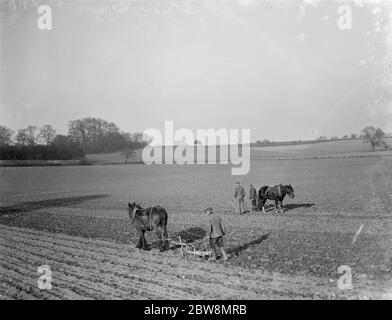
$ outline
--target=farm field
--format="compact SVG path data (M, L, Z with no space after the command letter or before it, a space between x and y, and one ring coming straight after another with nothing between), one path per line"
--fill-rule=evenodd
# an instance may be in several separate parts
M363 139L354 139L352 140L328 141L308 144L284 145L269 146L255 147L251 147L250 154L251 160L285 159L298 159L317 158L362 157L378 155L379 156L392 156L392 151L382 151L378 150L371 153L369 144L363 143ZM97 164L107 164L124 163L124 159L118 151L114 153L88 154L86 157L89 162ZM142 161L142 150L136 150L135 155L131 156L128 161L131 162L138 162ZM392 143L392 138L385 138L386 142L391 145ZM217 159L219 159L219 152L217 152Z
M0 265L4 271L0 276L0 299L165 299L286 299L366 297L382 298L389 293L371 289L368 279L358 278L356 287L344 295L332 282L312 276L294 276L260 270L249 270L239 267L180 259L173 251L163 255L153 251L143 252L124 244L82 238L25 229L19 229L0 225L1 253ZM43 262L51 266L53 274L53 288L49 290L39 290L36 285L37 266Z
M230 176L230 166L217 165L155 166L138 165L122 166L116 165L96 166L0 168L1 207L0 212L0 241L1 259L0 298L222 298L391 298L392 249L392 157L371 157L336 159L272 160L252 161L250 173L244 177ZM138 201L143 205L162 204L169 212L169 236L186 235L186 230L204 237L205 216L202 210L211 205L222 217L228 232L225 240L229 252L234 256L227 263L219 262L215 263L183 259L175 246L167 253L158 253L155 234L147 234L147 240L152 246L151 251L141 252L135 249L136 235L130 224L127 209L127 201ZM240 180L245 187L251 182L256 186L292 183L295 193L295 199L285 199L285 213L276 215L270 206L264 216L260 212L235 215L231 202L235 180ZM54 290L43 293L35 288L38 265L48 264L53 266ZM352 267L353 290L337 289L338 269L342 264ZM219 283L220 291L209 290L212 278ZM164 270L163 276L155 276L158 270Z
M301 159L305 158L342 157L361 157L373 155L392 155L392 151L381 151L379 150L371 152L369 144L364 142L362 139L355 139L351 140L328 141L319 143L307 144L272 146L254 147L251 151L251 159L276 158L296 158ZM385 140L388 144L392 144L392 138L386 138Z

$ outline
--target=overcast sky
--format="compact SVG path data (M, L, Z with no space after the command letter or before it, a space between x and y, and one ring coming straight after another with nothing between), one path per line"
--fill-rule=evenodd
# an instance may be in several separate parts
M114 122L124 131L134 132L152 128L163 128L164 120L173 120L175 129L220 128L251 128L251 139L292 140L357 133L366 125L376 125L392 133L392 108L389 102L391 83L388 78L392 70L392 14L390 2L357 2L352 4L352 30L342 30L337 26L339 1L272 1L232 0L222 1L139 0L123 2L131 5L107 9L108 1L95 1L93 6L85 1L70 1L70 6L59 6L60 1L46 1L53 8L53 30L38 30L36 9L18 7L14 13L7 5L8 1L1 1L2 32L0 39L1 82L0 123L15 130L31 124L37 125L52 124L58 133L67 133L67 121L89 116L99 117Z

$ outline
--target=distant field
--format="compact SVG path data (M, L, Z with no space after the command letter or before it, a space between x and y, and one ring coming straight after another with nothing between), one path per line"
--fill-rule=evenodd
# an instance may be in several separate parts
M303 144L254 147L251 148L251 159L255 160L266 159L294 159L314 158L337 157L352 157L375 156L383 156L388 155L392 156L392 151L384 151L378 150L371 152L369 144L364 144L362 139L352 139L354 140L331 141L317 143ZM87 155L88 161L98 164L109 164L124 163L124 160L119 152L114 153L90 154ZM129 163L142 161L142 150L137 150L136 155L128 159ZM392 146L392 138L388 138L384 140ZM219 149L217 152L217 159L219 159Z
M91 154L87 154L86 157L89 162L99 164L107 164L109 163L114 164L125 163L125 161L123 157L120 152L116 152L112 153L107 153ZM142 150L136 150L134 156L129 157L127 162L130 163L140 162L142 157L141 156Z
M261 271L276 273L276 279L294 276L283 290L267 289L268 297L284 297L301 294L300 288L306 283L307 290L302 295L309 298L328 298L330 294L340 297L379 297L392 289L389 282L392 269L392 157L344 158L343 159L271 160L252 161L250 173L243 177L231 176L228 165L158 165L148 166L141 164L122 166L117 165L19 168L0 168L0 187L1 193L0 224L14 228L4 230L0 251L9 254L20 240L32 259L19 255L12 257L21 267L14 267L5 259L0 266L6 272L0 279L0 288L8 288L6 277L12 277L18 285L20 294L26 294L24 284L32 283L31 272L39 261L46 261L46 254L60 270L74 270L70 266L82 268L86 288L92 288L90 281L105 281L116 276L107 265L107 258L124 275L126 268L139 271L137 279L130 280L138 289L134 296L164 297L164 288L170 284L178 288L192 286L186 297L199 297L204 288L191 281L204 272L202 264L194 264L192 274L184 271L190 265L174 262L181 258L177 249L173 246L168 257L160 262L170 264L171 270L192 278L175 283L172 276L161 278L150 290L137 283L147 281L149 276L143 273L141 266L148 261L157 261L166 255L156 253L156 234L146 235L154 253L138 253L133 249L125 254L126 245L134 247L138 235L130 224L127 209L127 201L138 201L144 205L161 204L169 211L169 233L173 238L185 230L197 230L203 235L206 220L202 210L211 205L221 214L228 231L225 241L229 251L235 256L226 264L221 263L205 266L212 275L237 268L248 277L256 271L263 280ZM269 205L266 216L258 212L239 216L234 213L231 202L234 184L239 178L248 189L249 182L257 186L290 183L295 187L295 199L285 199L285 213L276 215ZM339 265L351 266L356 287L363 289L355 292L336 292ZM69 275L63 274L59 285L63 290L61 294L77 294L72 284L64 280ZM50 234L61 255L55 256L44 240ZM251 291L248 296L245 291L239 291L239 297L265 297L265 291ZM93 297L110 296L110 286L105 283L100 293L92 292ZM102 251L102 262L87 251L91 243L94 251ZM231 277L218 277L220 285L230 287ZM107 255L99 247L98 239L106 241ZM89 242L79 248L80 238L89 238ZM119 243L118 248L121 259L114 255L115 243ZM180 298L181 292L173 289L171 297ZM362 231L354 243L354 235L363 224ZM75 249L69 248L61 239L66 239ZM40 230L45 233L34 233L26 229ZM36 247L38 251L30 252L30 246ZM94 259L94 268L87 268ZM13 296L13 288L6 291ZM119 295L126 295L124 287ZM65 238L62 234L66 234L74 238ZM26 274L26 281L20 274Z
M251 151L251 159L268 158L301 158L324 157L343 157L358 156L381 155L392 155L391 151L379 151L372 152L369 144L363 143L363 139L352 139L354 140L329 141L320 143L304 144L295 145L275 146L254 147ZM392 138L388 138L384 140L391 145L392 143Z
M383 156L388 155L392 156L392 151L384 151L378 150L371 152L369 144L364 144L362 139L355 139L353 140L331 141L315 143L256 147L251 147L251 159L255 160L270 159L294 159L315 158L338 157L352 157L375 156ZM86 155L87 162L91 164L125 164L124 158L120 152L107 153L91 154ZM53 165L72 165L80 163L80 161L37 161L33 160L27 161L10 161L0 160L0 166L30 166ZM135 151L135 155L128 158L128 164L140 163L142 160L142 150L140 149ZM392 145L392 138L386 138L386 142ZM220 157L219 148L217 148L217 160Z

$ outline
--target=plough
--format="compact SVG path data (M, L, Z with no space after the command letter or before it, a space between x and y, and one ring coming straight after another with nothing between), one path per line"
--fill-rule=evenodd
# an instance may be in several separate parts
M211 251L209 247L207 240L209 239L205 238L201 239L191 244L186 243L182 241L181 236L178 236L178 240L177 241L172 239L169 241L175 245L180 246L181 252L182 257L187 257L191 255L202 258L205 257L210 257L211 255Z

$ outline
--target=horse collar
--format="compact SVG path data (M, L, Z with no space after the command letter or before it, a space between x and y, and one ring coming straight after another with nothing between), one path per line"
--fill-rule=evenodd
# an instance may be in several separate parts
M136 206L134 209L133 207L132 216L131 223L133 224L134 221L136 216L136 212L141 209L138 209Z
M153 205L150 209L150 232L152 229L152 211L154 207Z

